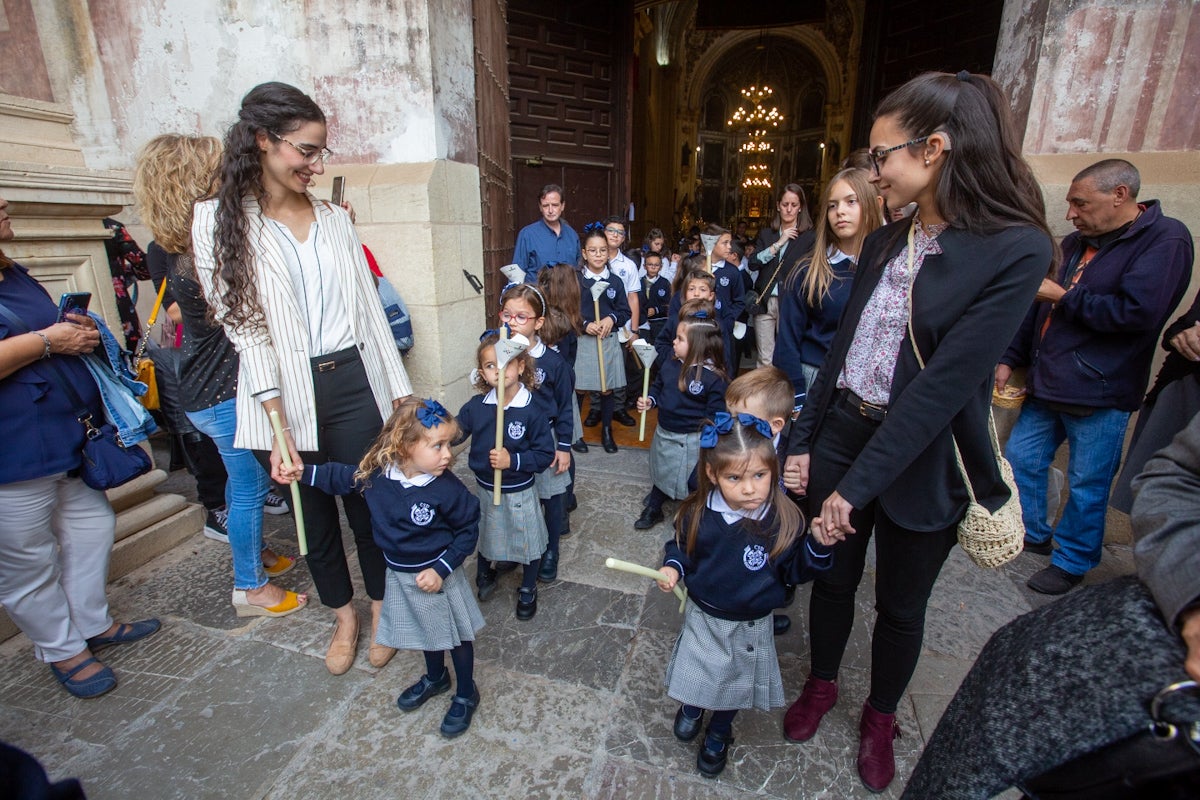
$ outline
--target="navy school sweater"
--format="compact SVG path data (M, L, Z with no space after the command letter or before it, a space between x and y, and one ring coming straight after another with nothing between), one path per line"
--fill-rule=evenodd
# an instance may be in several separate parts
M663 363L653 382L649 396L658 411L658 425L674 433L696 433L705 419L711 419L716 412L725 410L726 380L711 368L692 369L685 381L685 389L681 392L678 384L683 364L679 359L672 357Z
M643 287L640 298L643 316L645 322L665 321L669 313L672 296L670 281L661 276L651 281L648 277L643 281Z
M762 523L744 518L728 524L720 512L704 507L694 550L690 556L673 537L666 542L663 565L675 568L686 583L689 599L710 615L726 620L745 621L763 618L786 603L787 587L809 581L832 566L832 552L806 534L799 535L791 547L773 559L768 556L777 531L776 514L770 509ZM689 521L681 519L685 531Z
M543 471L552 463L555 451L554 434L542 406L533 400L533 393L522 386L504 411L505 428L503 446L511 454L512 464L502 474L501 481L502 493L518 492L532 487L536 473ZM480 487L490 490L494 487L494 471L490 465L489 455L495 444L496 426L496 394L493 390L486 395L476 395L463 406L457 417L464 434L454 443L456 444L471 438L468 463Z
M320 465L306 465L301 482L333 495L362 494L370 509L373 535L390 568L399 572L416 573L431 567L444 579L476 549L479 533L480 507L477 497L453 474L447 471L425 485L407 485L375 470L366 482L354 481L355 465L331 462Z
M573 439L573 407L574 373L561 354L547 346L539 340L529 351L536 360L534 369L540 383L534 394L535 400L541 405L543 412L550 421L555 436L557 451L569 452Z
M599 299L600 317L611 317L614 321L613 331L630 321L631 313L626 290L622 281L611 269L607 269L596 275L584 267L579 273L579 279L581 295L581 315L585 325L595 321L595 306L591 293L591 288L597 280L607 281L609 285Z

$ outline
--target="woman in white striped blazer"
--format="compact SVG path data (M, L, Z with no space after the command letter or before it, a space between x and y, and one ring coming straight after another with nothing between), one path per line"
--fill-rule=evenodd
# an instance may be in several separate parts
M399 400L412 391L380 303L360 243L346 210L313 198L307 191L315 175L324 173L326 126L323 111L306 95L287 84L269 83L255 87L243 99L238 119L226 135L219 195L195 205L193 236L196 271L215 313L240 356L235 446L253 449L277 478L281 460L268 415L273 409L281 414L291 457L296 463L358 462ZM336 624L326 656L326 667L335 675L348 671L354 660L359 623L351 602L353 592L334 498L309 487L301 487L301 503L307 526L309 550L307 562L322 603L335 610ZM354 535L366 590L371 600L374 635L384 594L385 561L372 536L369 510L359 494L341 500ZM372 643L369 660L377 667L387 663L395 651Z

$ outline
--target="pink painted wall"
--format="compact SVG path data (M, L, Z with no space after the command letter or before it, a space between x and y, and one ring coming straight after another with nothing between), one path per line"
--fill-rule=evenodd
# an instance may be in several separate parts
M1107 2L1072 3L1050 0L1024 139L1025 152L1035 154L1200 150L1200 5L1187 0L1111 0Z

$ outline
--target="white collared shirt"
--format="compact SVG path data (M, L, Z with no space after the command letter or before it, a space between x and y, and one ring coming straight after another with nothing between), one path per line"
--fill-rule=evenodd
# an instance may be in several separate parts
M511 400L506 401L505 408L519 408L527 406L532 402L533 396L527 387L522 384ZM495 387L483 398L483 404L497 405L497 393Z
M319 222L311 223L306 241L300 242L287 226L267 216L268 225L278 243L289 273L297 304L305 315L311 355L317 356L334 353L356 345L340 280L327 280L322 269L319 240L323 236Z
M423 487L435 480L437 476L423 472L419 472L411 478L407 477L397 464L390 464L383 472L383 477L389 480L399 481L404 488Z
M721 514L727 524L732 524L741 519L748 519L760 521L765 517L769 509L770 504L766 501L756 509L752 510L733 509L727 502L719 490L714 489L710 492L707 505L712 510Z

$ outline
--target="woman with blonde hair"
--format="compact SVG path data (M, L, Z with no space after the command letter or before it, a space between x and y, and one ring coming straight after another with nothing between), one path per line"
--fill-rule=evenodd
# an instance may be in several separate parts
M268 475L249 450L235 447L238 355L219 324L214 323L200 284L196 279L191 236L193 203L214 194L222 149L219 141L211 137L192 137L170 134L156 137L141 150L135 172L134 189L142 218L169 257L168 288L178 304L184 330L179 379L179 400L191 424L214 441L229 476L225 484L226 522L234 569L233 605L238 616L283 616L304 608L306 597L271 584L268 579L292 569L294 560L278 555L269 569L263 563L262 507L269 489Z
M800 407L836 332L838 321L848 298L858 258L864 238L882 225L882 199L865 170L850 168L838 172L825 189L819 208L823 210L823 222L817 227L811 256L800 263L782 284L779 295L779 313L777 337L772 359L773 365L783 370L792 381L796 408Z

